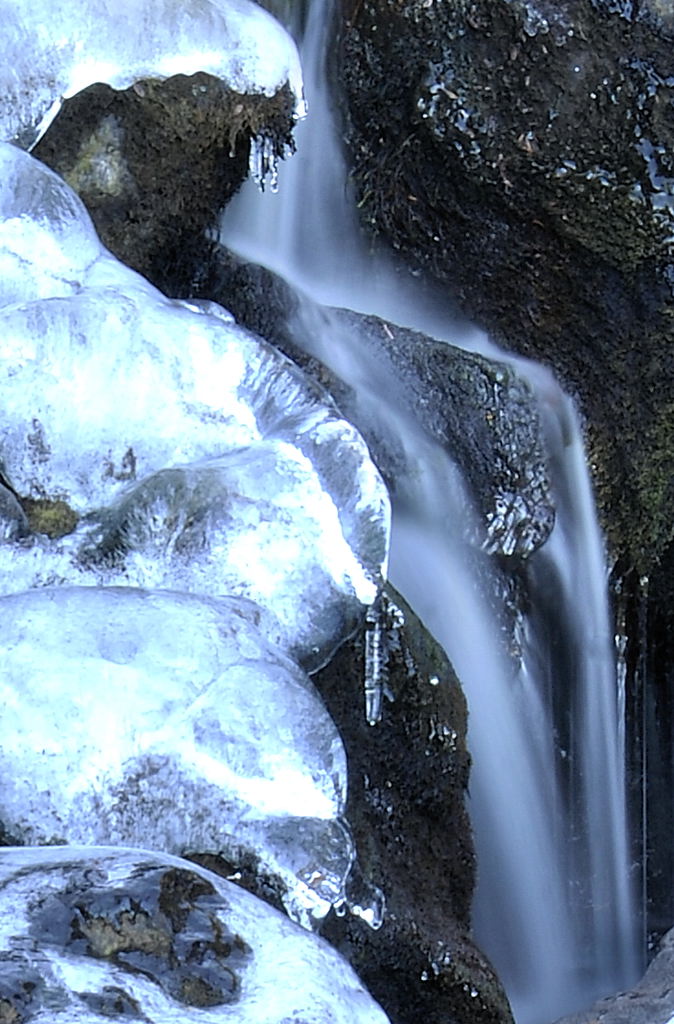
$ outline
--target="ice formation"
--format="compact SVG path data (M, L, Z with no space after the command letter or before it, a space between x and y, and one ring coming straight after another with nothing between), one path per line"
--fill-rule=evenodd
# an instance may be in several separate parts
M180 858L127 849L54 847L42 849L9 848L0 851L0 1002L12 1020L29 1019L36 1024L95 1024L113 1019L159 1021L163 1024L275 1024L290 1020L316 1024L387 1024L387 1016L365 991L346 961L322 940L301 930L272 908L226 880Z
M194 850L253 856L261 860L261 869L284 880L290 914L308 923L308 915L322 916L342 895L352 856L348 833L338 820L346 797L346 760L340 737L308 677L264 637L264 613L246 602L113 587L107 588L47 588L1 598L0 704L3 708L3 741L0 756L0 818L8 834L25 844L72 842L135 845L176 853Z
M78 843L137 845L163 851L217 853L267 879L293 919L308 928L334 904L349 904L345 883L354 858L351 838L342 818L346 787L346 757L337 731L303 669L316 669L359 621L377 595L388 553L389 499L363 441L316 385L263 340L239 328L228 313L211 302L170 301L103 248L83 205L63 181L25 153L47 127L64 98L99 80L121 89L140 78L211 71L235 91L271 96L288 85L299 117L303 111L300 65L293 42L268 13L247 0L132 0L121 9L107 0L72 6L71 0L0 2L5 60L0 78L0 199L0 706L3 710L0 825L4 837L37 848L0 849L0 1016L89 1024L112 1017L273 1024L284 1018L322 1024L385 1024L386 1018L339 956L246 893L166 854L43 846Z
M300 61L292 39L272 16L250 0L126 0L123 6L113 0L89 0L85 3L74 3L70 0L0 0L0 22L3 32L3 63L0 72L0 137L29 147L35 143L56 115L63 99L99 81L118 89L127 87L142 78L165 78L177 74L212 73L236 92L273 95L287 83L294 93L297 115L304 114Z
M259 602L278 617L274 638L312 669L324 660L374 598L386 558L389 500L363 441L322 392L269 344L234 325L222 310L170 301L101 248L84 207L57 176L14 147L0 144L0 165L5 169L0 264L4 266L4 309L0 309L0 398L4 413L0 431L0 470L10 491L32 505L61 503L71 517L70 528L0 547L5 593L56 581L77 584L121 584L243 596ZM38 301L26 301L27 286L37 290Z
M102 248L84 207L63 181L17 147L0 142L0 403L4 412L0 426L0 704L3 708L1 825L21 843L82 842L134 844L172 851L209 850L248 860L276 879L289 914L307 926L342 898L353 855L350 835L340 819L345 793L345 756L334 726L304 673L322 663L362 618L377 592L387 555L389 512L387 493L363 441L317 385L263 340L241 329L214 303L172 302Z

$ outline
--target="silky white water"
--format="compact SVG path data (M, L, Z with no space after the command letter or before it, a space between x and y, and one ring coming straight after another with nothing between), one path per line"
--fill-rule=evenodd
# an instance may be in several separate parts
M228 208L223 221L222 240L241 256L271 268L300 290L294 337L358 390L358 405L367 419L379 418L399 439L408 466L395 497L390 577L445 648L464 686L470 709L469 743L473 759L470 802L480 872L474 912L476 938L499 970L519 1024L542 1024L633 982L639 970L634 910L630 890L615 666L606 593L606 567L580 435L572 405L548 373L521 361L515 363L536 390L546 431L557 519L551 538L529 562L534 607L523 623L523 658L519 673L502 652L497 625L477 581L480 555L470 544L472 512L458 473L448 456L400 411L393 368L382 365L323 303L371 312L453 343L503 359L481 332L459 323L451 310L432 306L416 280L395 278L382 260L373 261L360 237L325 75L332 5L320 0L301 5L279 2L268 6L300 36L309 116L297 129L298 152L281 166L277 194L248 185Z

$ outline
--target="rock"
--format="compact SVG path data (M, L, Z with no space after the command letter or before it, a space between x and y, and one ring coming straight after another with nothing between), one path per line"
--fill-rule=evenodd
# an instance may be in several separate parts
M206 229L213 226L215 216L246 177L251 157L262 153L262 163L272 163L290 149L293 123L305 112L299 57L292 39L268 13L250 0L194 0L177 8L166 0L136 0L128 10L133 32L110 0L96 0L87 6L86 17L62 3L55 8L39 0L28 0L19 7L7 0L2 4L3 52L7 69L0 92L0 138L29 148L39 142L36 152L85 197L106 245L111 246L124 261L162 286L180 278L179 294L187 294L198 267ZM58 144L48 129L68 96L59 118Z
M280 1020L311 1021L317 1024L386 1024L386 1015L368 995L344 960L320 939L301 930L281 914L228 881L183 859L139 850L83 847L42 849L13 848L0 850L0 1020L91 1024L113 1018L138 1023L153 1020L178 1024L195 1021L211 1024L235 1020L237 1024L279 1024Z
M600 508L613 555L644 572L655 566L673 537L672 496L671 365L662 356L672 344L672 196L671 42L662 4L636 5L570 0L562 5L526 0L440 4L417 0L367 0L346 4L340 74L348 98L348 130L358 197L365 223L398 253L403 262L435 277L505 347L547 362L581 403Z
M367 668L364 638L353 639L314 679L345 742L349 767L348 818L353 829L362 879L354 878L347 885L347 902L353 912L343 917L330 914L321 931L353 965L365 984L396 1024L445 1024L449 1021L483 1024L513 1024L507 999L491 965L473 943L470 934L470 907L474 882L475 862L467 811L469 757L466 747L466 707L461 688L444 654L400 596L388 585L380 624L384 695L381 722L370 727L363 713L362 677ZM368 924L381 901L380 890L386 905L381 925L375 932Z
M27 536L30 531L28 519L25 512L17 498L8 488L0 485L0 543L15 541Z
M670 931L663 939L657 953L640 982L631 991L618 993L614 996L599 1000L587 1011L562 1018L555 1024L653 1024L657 1021L667 1024L674 1018L674 992L671 986L671 982L674 971L674 931Z
M554 510L549 491L548 471L537 406L528 383L509 366L376 318L343 311L337 313L342 331L356 332L360 343L380 366L388 364L403 401L419 426L454 458L477 508L483 534L476 539L487 553L524 558L545 543L554 523ZM397 486L392 477L388 487Z
M341 899L352 858L351 840L342 820L346 790L346 761L339 735L307 676L266 638L264 612L245 602L121 588L45 588L0 599L2 630L0 649L4 739L0 756L0 826L13 842L28 845L83 843L134 846L181 854L191 850L225 854L234 863L254 862L261 874L278 878L287 912L307 925Z
M293 122L293 98L287 87L272 97L238 94L210 75L200 73L190 76L176 76L166 81L146 80L122 92L97 84L66 101L57 121L34 150L35 155L60 174L83 198L105 245L125 262L172 296L192 295L200 280L204 251L209 248L205 232L213 227L220 212L248 174L250 150L256 139L270 139L279 159L290 145Z
M60 34L59 54L34 28L44 14L42 0L34 0L6 16L5 51L16 45L15 34L24 40L20 56L7 59L15 68L0 117L5 139L16 132L27 146L49 126L66 95L56 128L39 139L35 152L83 196L103 240L123 261L164 289L176 286L173 295L190 294L198 274L207 230L213 227L218 213L239 187L258 154L266 167L292 148L292 125L304 112L301 72L294 42L272 17L250 0L193 0L176 14L169 3L136 1L132 15L137 27L130 35L107 0L88 5L87 18L74 18L66 6L48 15L49 30ZM29 75L30 85L17 100L15 93ZM37 129L33 129L46 105L52 104ZM105 63L94 61L101 50Z

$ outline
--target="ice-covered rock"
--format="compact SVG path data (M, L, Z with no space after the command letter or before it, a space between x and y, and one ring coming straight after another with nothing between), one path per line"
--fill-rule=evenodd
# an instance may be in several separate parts
M3 709L3 740L0 755L0 823L6 833L22 844L79 843L138 845L167 852L210 851L259 862L260 870L281 879L289 913L306 924L340 899L352 857L351 840L340 820L346 793L346 760L341 740L310 679L265 637L264 612L247 602L123 588L61 588L37 590L0 598L0 705Z
M323 662L373 599L386 560L389 516L387 493L359 433L342 418L324 392L270 345L234 324L223 309L171 301L101 248L84 208L60 178L14 147L0 145L5 187L1 190L0 263L5 269L0 352L0 473L26 511L63 511L66 525L46 528L33 516L34 539L0 547L5 593L56 582L126 584L248 597L278 616L275 638L311 668ZM38 301L25 301L27 287L38 292Z
M115 88L125 88L142 78L162 78L201 71L213 74L237 92L273 95L287 83L293 92L298 114L303 113L302 83L299 59L292 39L272 16L250 0L127 0L122 8L112 0L90 0L85 4L74 4L68 0L1 0L0 9L3 60L0 75L0 137L28 147L36 142L56 115L63 100L95 82L104 82Z
M36 160L25 155L9 144L0 142L0 307L11 303L73 293L81 287L82 280L95 261L103 256L103 248L82 202L63 180Z
M276 1024L290 1020L310 1024L386 1024L386 1015L368 995L347 963L321 939L302 931L276 911L237 886L185 860L138 850L101 848L0 849L0 1010L5 1020L30 1020L35 1024L91 1024L117 1019L134 1022L160 1021L164 1024L224 1024Z

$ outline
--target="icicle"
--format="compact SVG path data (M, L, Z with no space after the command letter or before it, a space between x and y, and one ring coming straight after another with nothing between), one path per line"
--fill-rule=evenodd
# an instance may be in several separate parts
M384 894L380 888L364 876L357 858L346 881L345 905L351 915L359 918L373 930L378 930L383 924L386 913L386 900Z
M274 141L270 136L263 135L251 138L249 158L249 171L250 175L257 185L260 192L265 192L267 185L273 194L278 193L278 157Z
M370 725L375 725L381 720L383 695L394 699L387 686L389 676L388 667L390 654L395 650L400 650L400 641L397 634L404 624L405 620L402 611L386 594L380 593L368 609L365 627L365 669L364 686L366 719ZM414 672L414 666L408 666L408 671Z
M383 650L382 605L382 595L380 594L368 609L366 619L365 648L365 677L364 682L366 719L370 725L375 725L380 721L382 712L382 698L383 688L388 676L387 660Z

